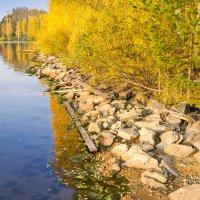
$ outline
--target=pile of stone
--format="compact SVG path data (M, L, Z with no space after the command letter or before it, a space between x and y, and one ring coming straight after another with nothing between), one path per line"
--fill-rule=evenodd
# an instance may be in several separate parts
M82 115L81 119L82 125L86 127L92 138L98 147L112 152L113 158L109 161L111 170L119 171L125 167L139 169L141 170L141 182L153 188L166 188L170 181L170 179L174 179L179 176L178 172L172 167L173 159L180 158L193 157L200 163L200 125L196 122L187 120L187 116L190 111L190 107L187 103L183 103L177 106L179 113L169 108L155 100L146 101L143 94L139 94L129 90L121 92L118 98L113 98L110 91L111 98L107 99L96 95L77 84L74 80L82 78L78 70L68 69L54 57L48 57L44 55L40 55L39 59L44 63L41 68L34 68L35 72L41 77L45 76L57 81L57 87L54 87L54 90L60 90L65 97ZM172 193L169 197L174 200L177 199L183 199L187 196L189 197L184 199L200 199L200 186L198 185L189 186ZM198 197L190 198L187 191L195 192Z

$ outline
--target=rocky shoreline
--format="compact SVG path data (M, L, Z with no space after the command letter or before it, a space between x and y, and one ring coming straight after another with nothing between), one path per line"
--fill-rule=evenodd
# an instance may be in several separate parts
M105 154L104 158L100 156L102 163L98 170L104 175L120 173L128 177L134 189L139 187L141 191L148 191L145 197L140 194L141 199L200 200L200 138L199 111L193 109L185 102L175 106L166 106L153 99L147 99L144 93L137 92L133 89L129 87L125 87L120 91L106 90L102 91L102 85L94 89L85 83L85 79L78 70L67 68L54 56L48 56L40 54L36 58L43 64L30 68L32 72L37 74L39 78L46 77L54 82L51 86L51 92L58 94L65 98L77 112L80 120L82 124L87 130L97 147ZM131 194L129 199L139 199L137 195Z

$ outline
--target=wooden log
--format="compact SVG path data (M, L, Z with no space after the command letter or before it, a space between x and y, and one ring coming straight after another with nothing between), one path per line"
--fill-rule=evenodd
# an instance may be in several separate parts
M24 50L20 50L17 52L30 53L36 53L38 51L36 50L31 49L28 49Z
M187 115L183 113L179 110L177 108L173 107L174 111L172 110L170 110L166 109L165 111L169 113L173 116L177 118L181 119L190 123L190 122L198 124L193 118L188 115Z
M84 89L70 89L66 90L54 91L53 92L53 93L64 94L70 92L82 92L86 90Z
M98 96L100 96L106 99L109 99L110 98L108 94L102 92L90 86L78 79L74 80L74 81L79 84L83 87L92 92Z
M64 102L64 104L66 107L72 119L75 123L76 126L84 140L90 152L97 152L97 149L95 145L85 129L82 126L75 114L71 106L68 101L66 102Z

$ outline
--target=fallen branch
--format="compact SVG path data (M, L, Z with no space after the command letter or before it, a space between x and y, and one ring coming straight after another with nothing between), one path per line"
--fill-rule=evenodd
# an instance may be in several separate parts
M169 113L173 116L180 119L184 120L190 123L191 122L199 125L193 118L188 115L185 114L177 108L176 107L172 107L173 110L174 108L174 111L166 109L165 111Z
M134 82L130 80L130 76L129 78L126 74L122 73L123 75L126 79L123 79L126 81L138 87L148 90L156 92L165 92L162 90L160 90L148 87L143 85L139 83Z
M126 81L138 87L152 91L157 92L165 92L163 90L159 90L148 87L138 83L136 83L130 80L124 79Z
M102 92L88 85L80 80L76 79L77 80L73 80L77 83L80 84L80 85L88 90L93 92L93 93L106 99L109 99L110 98L108 94Z
M175 107L173 107L173 109L180 113L194 123L198 124L193 118L188 115L184 114L181 110Z
M64 102L64 104L66 107L73 121L74 121L77 128L82 136L84 140L87 145L88 148L90 152L96 152L97 150L96 146L95 145L90 137L86 131L82 126L75 114L71 106L68 101L66 102Z
M57 91L53 91L53 93L62 93L60 94L64 93L73 92L78 92L87 91L84 89L71 89L67 90L63 90Z

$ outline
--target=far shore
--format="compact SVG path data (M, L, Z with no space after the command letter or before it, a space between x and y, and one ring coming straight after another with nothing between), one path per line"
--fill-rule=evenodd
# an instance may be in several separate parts
M34 41L0 41L0 43L34 43Z

